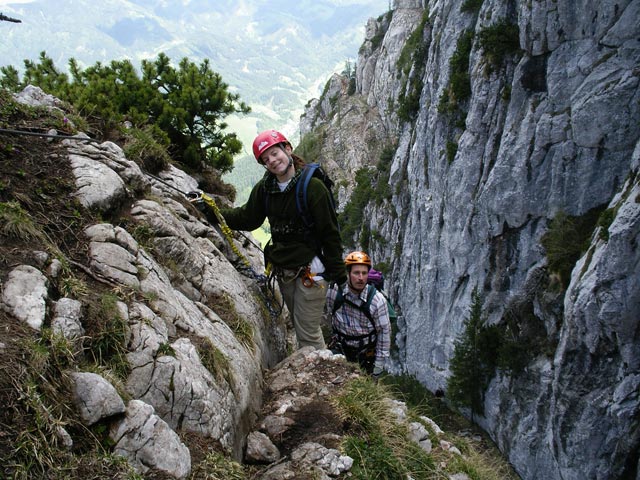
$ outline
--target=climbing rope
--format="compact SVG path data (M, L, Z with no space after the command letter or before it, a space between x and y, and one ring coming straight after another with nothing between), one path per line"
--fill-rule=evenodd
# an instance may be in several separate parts
M213 198L201 191L196 191L185 194L190 201L197 200L201 200L209 206L213 212L218 222L220 228L223 234L226 238L232 250L244 265L235 267L239 272L257 280L265 300L265 305L273 319L279 318L285 303L280 304L277 299L274 277L272 273L271 263L268 263L265 269L265 274L258 274L252 267L249 261L240 251L233 241L233 233L222 215L218 206ZM249 241L261 251L263 250L245 236Z
M159 181L170 188L184 195L191 203L204 202L211 208L218 222L220 229L234 253L239 259L241 264L234 266L239 273L256 280L262 295L264 304L272 319L277 319L281 314L284 307L284 302L280 302L276 293L275 282L275 277L272 273L271 263L268 263L265 269L265 274L260 274L255 271L246 257L240 251L234 242L233 236L233 232L224 219L217 204L213 198L201 191L184 192L162 179L147 172L143 172L147 175ZM261 251L263 251L261 247L256 244L248 237L241 232L238 232L253 245Z
M4 133L13 135L34 136L49 138L56 138L72 140L94 142L98 143L102 143L101 141L88 137L84 137L72 135L51 134L47 133L43 133L31 131L21 130L8 129L0 128L0 133Z

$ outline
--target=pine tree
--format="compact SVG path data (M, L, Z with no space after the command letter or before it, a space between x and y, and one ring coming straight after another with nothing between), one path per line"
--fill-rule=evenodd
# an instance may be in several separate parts
M483 412L484 390L495 368L488 359L487 354L492 354L482 349L488 345L483 335L482 316L482 298L475 287L472 293L472 302L469 316L464 322L464 330L455 343L454 354L450 364L451 375L448 380L447 389L447 396L455 406L471 408L471 414Z
M236 113L248 113L251 109L239 99L239 95L231 93L219 74L213 71L206 58L199 66L184 57L176 69L163 52L154 61L146 60L142 62L140 76L129 60L113 61L106 65L99 62L83 71L74 59L69 60L70 81L68 75L60 72L45 52L41 52L39 62L25 61L25 75L20 83L16 68L2 67L0 85L13 90L19 90L29 84L37 85L45 91L74 105L81 115L94 120L95 127L106 137L126 120L141 129L149 124L164 132L174 159L194 171L201 171L208 166L218 169L221 174L233 169L233 157L242 151L242 145L235 133L226 132L228 125L224 120L228 115Z
M239 95L230 93L227 84L223 82L220 75L211 70L208 60L204 60L199 66L185 58L180 62L178 70L172 67L167 56L161 53L154 62L142 61L143 81L153 86L161 95L150 104L150 113L163 131L167 132L172 144L178 146L182 156L181 161L196 170L202 162L215 167L224 173L230 170L233 164L233 156L241 151L242 146L235 133L224 133L228 125L223 121L226 116L235 113L247 113L251 110L247 105L239 101Z

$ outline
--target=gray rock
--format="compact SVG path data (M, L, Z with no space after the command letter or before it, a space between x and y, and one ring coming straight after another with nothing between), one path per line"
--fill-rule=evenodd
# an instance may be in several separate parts
M247 438L247 445L245 457L245 461L249 463L272 463L281 458L280 452L267 435L261 432L255 431L249 434Z
M295 424L295 421L291 419L291 418L273 415L268 415L270 416L265 417L260 425L260 429L266 431L269 436L275 438L281 435L291 426Z
M58 109L63 106L63 102L50 94L46 94L39 86L28 85L20 92L12 96L20 103L31 106L41 106L50 107Z
M98 168L91 161L98 162L111 171L108 182L97 178L90 174L84 180L88 187L92 184L103 189L105 194L112 191L112 195L117 193L113 200L120 199L120 190L117 186L122 182L129 189L140 192L149 185L149 179L135 162L127 159L122 149L114 143L109 141L99 144L95 142L79 142L72 140L64 140L63 144L68 148L73 167L75 160L80 161L79 165L86 164L90 165L90 169ZM115 173L121 182L116 181L111 173Z
M74 402L80 413L82 420L86 425L90 426L102 420L124 412L125 408L124 402L114 387L100 375L89 372L72 372L70 376L74 382Z
M113 282L125 285L134 288L140 288L140 282L137 277L138 269L136 265L136 257L129 252L124 248L114 243L91 242L89 255L91 259L90 265L92 269Z
M345 472L350 470L353 464L353 459L348 456L339 454L341 453L334 449L329 449L317 443L310 442L302 445L294 450L291 455L293 461L303 465L309 464L317 466L327 474L335 477Z
M54 317L51 323L53 332L62 335L69 340L78 339L83 336L85 332L81 322L82 316L82 302L69 298L62 298L54 304Z
M115 443L113 454L125 457L138 473L143 474L152 471L158 471L177 479L183 479L189 476L191 469L191 457L188 449L180 440L177 434L159 417L154 412L153 407L138 400L131 400L127 406L125 418L113 425L110 431L110 437Z
M69 157L76 181L78 201L85 207L103 210L109 209L112 205L117 204L125 197L126 193L125 184L118 174L107 166L100 162L80 155L71 155Z
M430 453L432 448L432 444L429 438L429 433L425 427L425 426L418 422L410 422L409 425L410 438L428 453Z
M378 121L375 140L396 147L388 169L391 199L371 201L365 208L365 230L371 232L369 255L392 266L387 278L390 297L399 310L398 355L392 370L413 375L432 391L446 390L455 343L468 316L473 288L481 289L485 322L501 326L516 320L519 328L539 331L539 340L553 350L534 352L523 373L497 372L485 393L485 414L473 417L487 430L524 479L603 479L621 475L640 442L629 416L640 411L638 395L632 395L640 369L637 325L638 311L637 180L640 153L639 1L519 2L513 11L503 2L487 0L474 16L444 2L421 5L400 3L393 15L370 20L357 64L357 95L343 96L332 84L332 109L322 97L305 116L300 128L322 130L323 152L338 161L332 167L346 176L378 161L379 153L366 128ZM587 254L575 266L568 291L558 293L547 287L552 281L541 239L557 211L583 218L592 208L607 206L618 213L605 243L596 230ZM470 99L457 105L463 123L440 107L441 98L452 82L450 65L458 40L466 30L476 35L469 56ZM520 52L491 70L476 34L503 18L518 23ZM397 70L397 59L426 8L430 17L422 32L422 58L411 65L408 73ZM397 122L398 104L413 81L419 86L417 118L410 122ZM340 206L344 206L352 191L340 190ZM360 108L367 112L345 121L350 110ZM350 150L343 139L354 145L365 144L362 149ZM425 68L421 78L415 78L416 65Z
M33 329L40 330L45 320L46 308L46 301L48 297L48 293L47 289L48 283L47 278L37 269L28 265L20 265L13 269L9 274L3 286L0 306L3 310L29 325Z

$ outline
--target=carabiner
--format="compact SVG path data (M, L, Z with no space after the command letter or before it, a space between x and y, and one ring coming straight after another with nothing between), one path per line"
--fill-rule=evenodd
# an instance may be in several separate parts
M303 272L301 280L304 287L309 288L313 287L313 286L315 282L312 277L311 271L309 266L307 266Z

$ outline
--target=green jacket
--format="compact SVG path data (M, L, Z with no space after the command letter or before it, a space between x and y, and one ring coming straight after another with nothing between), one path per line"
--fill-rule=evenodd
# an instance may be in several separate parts
M346 271L342 256L342 244L336 215L330 197L330 193L321 180L312 177L307 190L309 210L315 221L314 231L307 233L303 222L297 211L295 195L295 186L300 177L301 170L297 170L287 187L282 193L278 187L276 177L268 173L253 187L247 203L239 207L220 210L229 227L235 230L251 231L260 227L268 216L272 237L265 249L265 258L277 267L293 269L309 264L314 257L320 253L315 250L318 243L321 248L321 258L325 267L325 279L330 282L335 281L339 283L346 281Z

